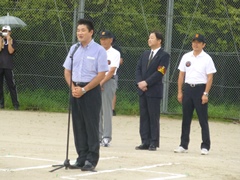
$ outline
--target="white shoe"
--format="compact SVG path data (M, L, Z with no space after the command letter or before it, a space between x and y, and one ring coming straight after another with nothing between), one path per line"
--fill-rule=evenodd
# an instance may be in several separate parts
M103 147L109 147L110 146L109 141L109 139L107 138L103 138L102 141L102 143L101 143Z
M208 155L209 153L209 152L206 148L202 148L201 151L201 155Z
M186 148L185 150L182 146L180 146L173 151L176 153L187 153L188 152Z

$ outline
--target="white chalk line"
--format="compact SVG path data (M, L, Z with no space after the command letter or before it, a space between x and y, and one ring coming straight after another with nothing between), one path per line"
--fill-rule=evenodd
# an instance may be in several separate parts
M91 176L94 175L106 173L110 173L118 171L139 171L149 173L154 173L164 175L168 175L168 177L162 177L151 179L147 179L150 180L158 180L175 179L185 177L186 177L186 175L173 173L162 172L154 171L145 170L145 169L149 169L158 167L165 166L177 165L180 163L167 163L163 164L158 164L147 166L140 167L136 168L121 168L109 170L98 171L96 172L92 172L81 174L66 176L61 176L62 179L76 180L77 177Z
M14 170L14 172L18 171L22 171L36 169L40 169L52 167L52 165L43 165L39 166L29 167L22 168L8 169L0 169L0 171L9 172L13 172Z
M42 161L46 161L50 162L61 163L59 161L47 159L40 158L36 158L21 156L7 155L3 156L0 156L0 157L7 158L15 158L22 159L33 160Z
M63 179L76 180L77 177L81 177L95 175L97 174L110 173L118 171L136 171L150 173L154 173L164 175L169 175L166 177L162 177L150 179L147 180L160 180L175 179L179 178L186 177L186 175L180 174L171 173L161 172L146 170L147 169L155 168L156 167L167 166L176 165L180 163L168 163L164 164L158 164L147 166L140 167L136 168L121 168L110 170L106 170L95 172L93 174L93 172L81 174L66 176L59 177ZM48 168L52 167L52 165L42 165L40 166L36 166L20 168L6 169L0 169L0 171L6 172L21 171L37 169L41 169ZM58 163L60 164L61 162L59 161L41 158L35 158L22 156L6 155L4 156L0 156L0 158L14 158L31 160L40 161L44 161ZM118 157L113 156L113 157L100 158L100 160L106 160L118 158Z
M0 156L0 158L14 158L30 160L41 161L53 162L57 164L62 164L60 163L64 164L64 162L62 162L54 160L47 159L41 158L35 158L22 156L6 155L4 156ZM36 166L20 168L0 168L0 171L7 172L20 171L36 169L40 169L52 167L52 165L39 165L41 166ZM119 157L112 157L100 158L100 160L102 160L115 159ZM74 163L75 161L74 162L70 161L70 162Z

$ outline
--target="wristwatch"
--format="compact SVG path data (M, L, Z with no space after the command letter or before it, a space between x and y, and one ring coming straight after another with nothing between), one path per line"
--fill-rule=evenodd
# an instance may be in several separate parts
M86 91L83 87L82 90L83 94L87 93L86 92Z
M208 97L208 93L206 92L203 93L203 94Z

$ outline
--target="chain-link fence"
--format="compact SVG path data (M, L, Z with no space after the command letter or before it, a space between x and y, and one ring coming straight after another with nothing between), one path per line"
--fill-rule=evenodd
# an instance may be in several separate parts
M164 80L165 88L165 96L163 100L162 112L177 114L181 113L181 106L177 101L177 89L178 65L183 54L191 50L191 38L196 33L201 33L205 35L207 40L205 51L209 53L213 59L217 69L212 88L210 92L210 103L209 114L213 117L231 118L240 119L240 56L239 52L240 48L240 0L231 1L221 0L208 1L204 0L174 1L172 0L141 0L137 1L133 0L75 0L70 1L58 0L40 0L36 1L22 0L2 0L0 3L0 16L4 16L8 13L11 15L21 18L28 26L12 30L13 38L17 40L18 46L15 56L15 67L14 72L20 103L22 109L39 109L44 110L43 101L53 107L67 109L68 107L68 89L63 76L63 69L62 65L64 61L70 46L76 42L75 32L77 19L83 17L93 19L95 26L95 33L94 37L95 41L99 42L98 33L102 30L106 29L111 31L115 34L118 45L122 48L124 61L119 70L119 81L117 93L117 103L116 108L119 113L124 112L128 114L137 114L138 98L135 85L135 69L138 59L143 51L149 48L147 44L148 35L150 31L155 29L159 30L165 34L165 42L169 44L170 49L166 49L171 55L171 62L168 70L168 74ZM10 98L6 103L11 106ZM218 111L217 116L213 111Z

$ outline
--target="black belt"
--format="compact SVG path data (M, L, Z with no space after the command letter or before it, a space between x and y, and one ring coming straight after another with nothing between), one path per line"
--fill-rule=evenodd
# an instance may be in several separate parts
M191 87L201 86L205 86L207 84L193 84L185 83L185 85L187 85Z
M74 82L72 83L76 86L82 87L86 86L89 82Z

